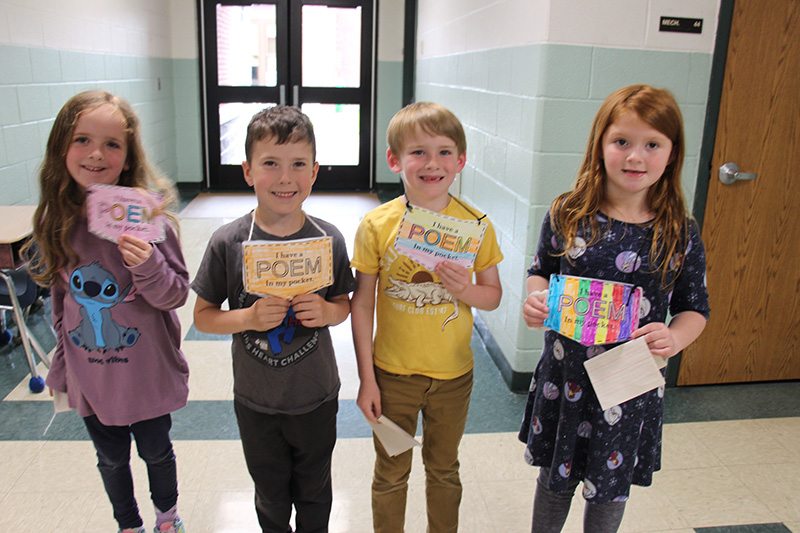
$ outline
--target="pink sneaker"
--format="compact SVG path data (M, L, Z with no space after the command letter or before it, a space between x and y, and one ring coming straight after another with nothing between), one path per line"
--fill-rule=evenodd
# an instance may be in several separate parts
M154 528L154 533L185 533L185 529L182 521L179 517L176 520L168 522L163 523L158 527Z

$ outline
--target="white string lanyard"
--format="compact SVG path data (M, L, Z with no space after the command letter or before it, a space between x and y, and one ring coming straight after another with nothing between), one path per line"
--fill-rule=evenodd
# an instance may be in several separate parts
M303 212L304 218L310 222L323 236L328 236L327 232L310 217ZM255 223L255 209L251 213L251 224L248 239L248 241L252 241Z

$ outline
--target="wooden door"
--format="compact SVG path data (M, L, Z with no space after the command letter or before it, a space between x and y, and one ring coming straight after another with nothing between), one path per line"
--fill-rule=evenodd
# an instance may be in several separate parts
M682 355L677 385L686 385L800 379L800 31L800 2L781 0L735 0L702 235L708 259L707 277L712 311L705 332ZM726 162L735 162L743 173L757 173L756 180L723 185L718 178L718 168Z

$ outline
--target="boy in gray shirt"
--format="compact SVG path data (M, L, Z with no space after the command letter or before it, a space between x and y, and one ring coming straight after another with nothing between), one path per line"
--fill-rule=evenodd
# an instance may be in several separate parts
M294 504L297 532L327 531L332 499L331 480L331 458L336 438L336 419L340 383L329 328L344 321L350 312L349 294L355 287L344 240L335 226L304 214L301 204L309 195L318 170L313 129L307 116L294 107L278 106L256 113L248 127L244 168L245 181L255 190L259 205L250 213L218 229L211 238L192 287L198 295L194 310L194 324L202 332L233 335L234 404L247 466L256 486L255 502L259 522L264 532L284 533L291 530L288 522ZM333 284L311 293L294 296L290 301L276 297L261 297L245 292L242 270L242 242L252 240L289 241L324 236L333 236ZM227 299L229 311L220 307Z

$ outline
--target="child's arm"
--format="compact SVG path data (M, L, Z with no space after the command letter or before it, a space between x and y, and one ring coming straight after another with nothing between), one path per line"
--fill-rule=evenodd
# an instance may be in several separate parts
M374 315L376 294L377 274L367 274L356 270L357 288L353 294L351 305L351 321L360 385L357 400L357 404L366 418L374 423L381 414L381 405L380 390L376 382L373 357L373 337Z
M638 329L632 333L632 338L644 337L652 354L667 358L674 356L685 348L697 338L703 330L706 324L706 318L700 313L693 311L684 311L675 315L668 326L661 322L650 323Z
M544 326L544 320L548 317L549 310L546 297L539 291L546 291L549 287L549 282L546 278L536 275L532 275L527 278L526 285L528 295L523 306L523 317L528 327L536 328L540 328Z
M500 302L502 295L502 290L496 265L492 265L484 270L475 273L475 283L472 283L471 273L465 268L450 261L444 261L436 267L435 272L449 293L462 302L471 307L489 311L496 309Z
M350 312L350 300L348 294L343 294L331 297L331 300L326 300L316 293L310 293L295 296L291 302L296 317L305 327L320 327L337 325L344 321Z
M154 308L165 311L175 309L185 304L189 293L189 275L181 252L177 235L169 230L165 242L155 246L139 238L129 235L121 235L118 240L118 249L126 266L131 274L132 280L137 292Z
M222 310L220 306L207 301L198 296L194 308L194 319L195 327L200 331L215 334L231 334L249 330L260 331L267 331L281 324L289 308L289 302L283 299L274 297L264 297L257 300L251 307L231 310Z

